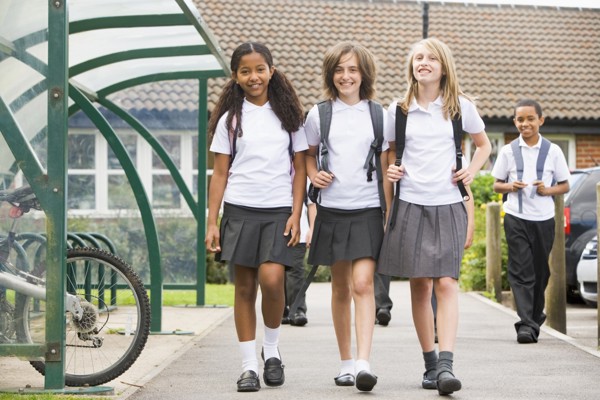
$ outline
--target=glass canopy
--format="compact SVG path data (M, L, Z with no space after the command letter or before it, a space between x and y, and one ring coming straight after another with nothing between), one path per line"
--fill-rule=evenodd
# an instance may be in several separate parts
M187 0L68 0L69 30L69 82L94 100L99 94L103 97L128 87L151 81L184 78L205 78L229 75L229 67L221 50L193 3ZM45 0L1 0L0 5L0 119L9 119L28 142L37 137L45 136L47 115L48 15L48 5L54 4ZM0 139L0 174L6 177L15 162L3 138L8 132L2 132ZM0 131L9 130L4 124L0 124Z

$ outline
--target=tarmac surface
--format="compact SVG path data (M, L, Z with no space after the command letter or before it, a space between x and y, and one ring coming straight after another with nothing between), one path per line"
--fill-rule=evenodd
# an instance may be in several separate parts
M386 327L376 325L370 362L373 371L380 379L372 392L359 392L355 387L336 387L333 380L339 369L339 357L330 312L330 283L313 283L307 291L308 323L305 327L282 326L280 349L285 367L286 383L278 388L267 387L261 378L262 389L255 393L236 393L236 381L242 370L231 307L164 307L163 312L162 334L151 335L145 349L130 370L105 386L113 388L113 394L107 397L121 400L156 399L311 399L345 399L358 396L368 396L381 399L429 399L438 397L437 390L425 390L419 387L424 370L421 352L411 318L408 282L395 280L391 285L390 294L394 302L391 323ZM597 349L597 333L596 310L579 307L569 308L567 315L568 337L544 325L538 344L517 344L513 325L518 319L514 311L487 299L478 293L460 293L460 318L454 365L455 375L462 380L463 389L448 397L459 399L559 399L600 400L600 353ZM3 357L0 361L0 389L30 386L43 389L44 380L28 363L15 358ZM263 325L259 316L257 331L257 345L262 343ZM260 296L256 313L260 316Z

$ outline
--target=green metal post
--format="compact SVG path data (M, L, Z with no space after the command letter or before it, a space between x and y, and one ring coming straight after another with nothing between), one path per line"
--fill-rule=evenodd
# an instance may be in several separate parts
M45 389L63 389L65 381L64 369L65 341L65 294L66 286L65 271L66 249L66 215L67 177L68 91L68 17L66 0L51 0L48 7L48 154L52 155L48 160L48 179L46 189L48 198L47 227L47 268L46 285L47 289L46 302L46 324Z
M207 163L207 146L208 92L207 83L207 79L199 79L199 91L198 134L198 190L197 247L197 279L196 283L197 299L196 304L200 306L205 304L206 263L206 249L204 243L206 228L207 190L207 179L206 175Z

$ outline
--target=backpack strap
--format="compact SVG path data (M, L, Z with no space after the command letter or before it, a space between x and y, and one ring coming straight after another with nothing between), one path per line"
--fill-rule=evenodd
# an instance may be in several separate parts
M372 181L372 172L377 171L378 190L381 208L384 216L387 211L383 186L383 172L381 166L381 156L383 141L383 123L384 119L383 112L383 108L381 104L374 101L369 101L369 105L372 124L373 124L374 138L365 162L364 167L367 171L367 181Z
M332 117L332 105L331 101L324 101L319 103L318 102L318 107L320 122L320 128L321 140L320 147L320 156L317 160L318 169L323 170L329 172L328 163L328 138Z
M537 180L542 180L545 162L550 148L551 142L545 138L542 137L542 141L536 162L536 174ZM521 148L519 144L519 138L515 138L510 144L515 161L517 174L517 181L521 181L523 177L524 163ZM523 212L522 205L523 201L522 196L522 189L519 189L517 194L518 200L519 213ZM536 194L536 190L532 190L530 198L534 198Z
M402 159L405 146L406 133L407 115L402 110L399 104L396 108L395 131L396 155L395 165L399 167L402 163ZM395 189L395 193L392 208L392 214L390 217L390 229L394 228L398 210L400 186L400 180L396 182Z
M456 153L456 171L462 169L462 159L463 155L462 150L462 119L460 115L458 115L452 119L453 129L453 133L455 145ZM464 201L468 201L470 198L462 180L457 182L458 188Z

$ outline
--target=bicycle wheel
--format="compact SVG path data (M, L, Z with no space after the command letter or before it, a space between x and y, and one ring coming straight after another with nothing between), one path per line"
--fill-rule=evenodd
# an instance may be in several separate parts
M150 307L148 297L142 282L138 276L127 263L118 257L101 249L93 248L75 248L67 251L67 292L81 300L83 316L77 321L69 311L66 316L65 385L70 386L99 385L112 380L124 373L136 360L146 344L150 327ZM29 334L33 329L29 302L28 306L16 312L29 320ZM45 365L43 361L31 361L32 366L41 373L45 374Z

